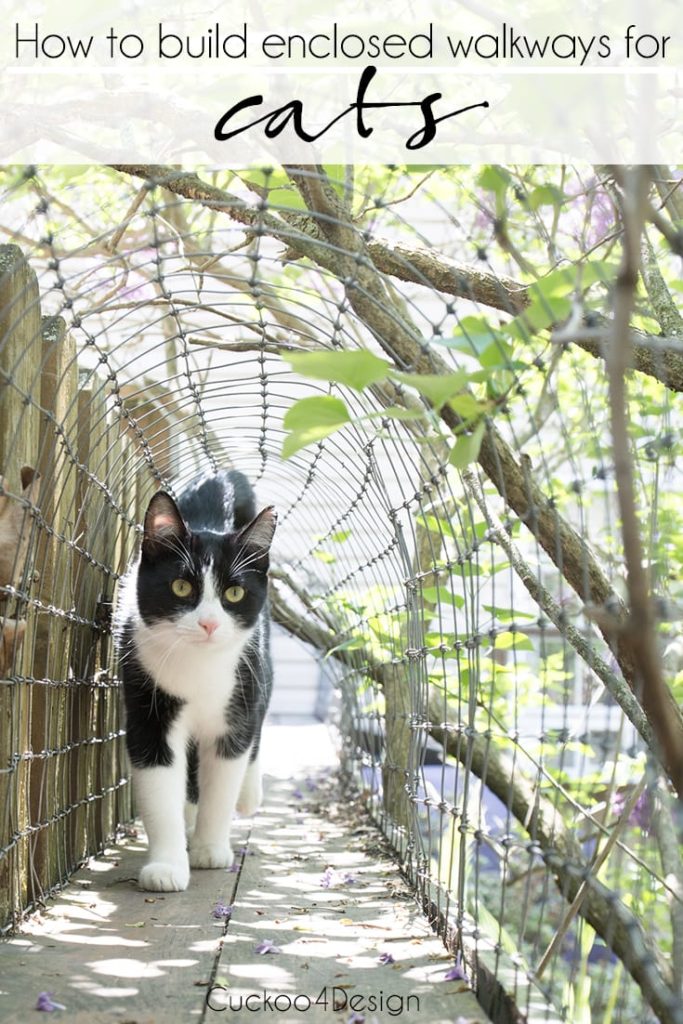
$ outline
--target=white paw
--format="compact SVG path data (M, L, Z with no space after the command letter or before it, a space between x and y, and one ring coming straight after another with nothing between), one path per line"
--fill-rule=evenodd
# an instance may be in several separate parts
M211 843L191 842L189 856L191 866L195 868L227 868L232 866L234 859L232 848L229 842L217 842Z
M183 891L187 888L189 881L189 865L186 861L178 863L150 862L142 868L139 878L139 884L142 889L150 891Z
M250 816L256 813L261 806L263 797L261 779L249 775L245 778L236 806L237 812L242 816Z

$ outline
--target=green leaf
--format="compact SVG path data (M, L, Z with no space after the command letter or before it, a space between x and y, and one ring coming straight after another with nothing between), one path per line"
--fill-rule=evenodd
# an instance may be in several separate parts
M477 185L484 190L493 192L499 197L503 195L511 181L511 177L509 173L501 167L497 165L487 165L482 169L477 178Z
M454 594L445 587L422 587L421 594L425 602L432 604L451 604L458 608L464 607L465 600L462 596Z
M563 201L564 195L558 187L550 184L536 186L527 197L527 205L532 210L536 210L542 206L559 206Z
M506 332L511 336L526 340L530 333L546 328L565 319L571 311L572 299L577 288L583 290L598 282L608 285L615 278L616 264L611 261L587 261L578 267L567 267L556 270L530 285L528 291L531 302L522 314L506 325Z
M326 551L319 550L313 552L313 556L321 561L326 564L332 564L336 562L336 556Z
M346 167L342 164L325 164L323 168L336 192L343 198L346 192L345 183L345 175Z
M494 647L498 650L514 649L518 651L521 650L533 650L533 644L530 638L526 634L519 632L505 631L496 636L494 642Z
M335 543L342 543L349 539L353 535L351 530L337 532L331 535L329 539Z
M360 391L372 384L386 377L389 363L365 349L348 351L328 351L290 354L287 359L294 371L304 377L333 381Z
M268 167L253 167L238 171L238 175L243 181L252 183L261 188L271 189L285 187L291 183L287 174L282 168Z
M509 622L521 619L533 620L537 618L536 614L523 612L512 609L506 609L491 605L483 605L484 610L488 611L502 622Z
M466 316L459 321L459 325L452 338L437 337L433 339L435 343L445 347L455 349L469 356L479 357L495 340L498 336L498 331L491 326L486 318L482 316Z
M480 362L483 367L488 369L507 368L525 368L526 364L518 362L513 362L513 349L511 344L500 339L498 339L487 346L480 354Z
M458 371L446 374L424 374L406 373L390 370L389 377L413 388L430 401L438 411L449 399L462 392L467 382L469 376L463 371Z
M367 643L364 637L352 637L331 648L327 651L323 659L324 662L340 651L350 651L361 650L366 647Z
M454 539L459 538L461 531L456 534L454 527L447 518L443 518L427 513L415 516L415 522L432 533L442 536L448 536Z
M389 406L378 412L378 416L383 418L386 417L400 421L414 421L424 419L427 410L408 409L398 406Z
M263 189L267 190L267 202L271 207L300 211L308 210L306 204L298 190L291 182L286 172L280 168L251 168L237 173L243 181L252 183Z
M322 396L301 399L290 408L284 418L284 428L290 431L283 444L282 457L286 460L301 449L316 441L323 439L350 421L350 417L345 403L340 399L330 396Z
M458 469L463 469L478 458L479 453L486 427L486 422L483 418L470 435L464 435L458 438L450 454L449 461L451 465Z
M462 419L468 421L476 418L482 415L486 410L486 405L478 400L473 396L468 394L461 394L451 400L448 404Z

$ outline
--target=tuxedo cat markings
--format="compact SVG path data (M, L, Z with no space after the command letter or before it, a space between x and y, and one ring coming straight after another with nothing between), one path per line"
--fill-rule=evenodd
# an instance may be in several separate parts
M253 492L244 475L232 470L194 481L176 502L167 492L157 491L147 508L140 557L123 582L116 623L126 710L126 739L138 804L149 840L149 856L139 878L142 888L154 891L185 890L191 868L227 868L234 862L229 833L234 810L252 815L261 803L261 783L258 757L261 732L272 685L267 580L270 547L277 519L272 506L256 514Z

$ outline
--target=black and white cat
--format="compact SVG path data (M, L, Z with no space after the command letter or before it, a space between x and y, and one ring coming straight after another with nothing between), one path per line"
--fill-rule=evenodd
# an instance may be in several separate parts
M143 889L158 891L186 890L190 868L228 868L234 860L229 835L234 811L247 815L254 813L262 801L259 755L260 736L272 685L267 594L269 551L277 519L272 506L256 514L253 491L243 474L232 470L194 481L176 502L165 491L156 492L147 509L140 555L122 585L115 621L126 709L126 739L138 804L149 841L149 857L138 879Z

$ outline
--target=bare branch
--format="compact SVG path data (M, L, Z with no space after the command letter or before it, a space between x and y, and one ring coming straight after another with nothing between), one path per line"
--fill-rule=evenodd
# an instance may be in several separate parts
M628 399L625 376L630 363L630 323L639 273L641 234L647 206L648 177L644 168L636 168L625 176L623 203L624 228L622 261L615 288L613 337L607 352L607 366L611 425L615 475L621 519L629 603L628 637L636 674L633 682L655 734L660 759L664 762L679 795L683 798L683 735L671 716L671 693L665 683L661 657L657 647L655 618L640 533L629 434Z
M367 255L378 271L401 280L421 285L514 315L522 312L531 301L528 287L508 277L491 274L464 264L459 264L432 250L373 239L366 246ZM196 175L156 165L111 165L116 169L160 184L174 193L199 202L211 209L228 215L238 222L255 228L260 224L286 245L285 258L295 260L305 256L319 262L324 249L318 244L324 236L318 220L305 214L280 211L278 218L252 206L235 196L217 187L204 182ZM633 368L659 380L672 390L683 391L683 363L674 352L664 352L659 360L653 359L647 345L655 340L641 334L633 348ZM589 335L578 332L572 341L595 358L603 359L602 349Z
M526 561L506 530L487 502L480 483L473 471L469 470L462 474L467 489L482 513L491 533L492 538L506 553L515 571L531 596L588 667L594 672L617 702L626 716L650 748L653 746L653 732L633 692L621 678L611 670L587 639L568 621L565 613L542 584Z
M570 903L575 900L585 880L585 893L577 903L579 913L615 952L641 987L646 998L664 1024L681 1024L671 988L671 971L663 956L650 940L636 916L605 886L594 877L578 842L565 824L555 803L542 796L532 782L521 777L513 761L496 748L492 740L456 725L442 725L439 707L434 707L430 713L429 732L448 752L476 775L506 805L534 842L538 844L564 898ZM378 662L367 649L347 650L339 646L339 637L329 628L292 610L291 603L276 591L273 595L274 619L301 639L314 644L320 652L334 651L334 658L356 671L366 674L384 689L388 672L396 671L397 666ZM300 600L307 597L298 587L295 591Z
M679 351L683 351L683 319L664 280L653 247L644 231L642 250L642 276L649 298L652 311L660 326L663 333L678 336Z
M165 186L229 214L242 222L257 223L275 237L292 246L343 282L349 305L397 367L427 374L448 373L450 368L435 349L426 345L417 327L392 302L384 282L366 248L361 232L349 220L348 210L328 180L322 168L295 165L287 168L315 218L317 233L315 239L270 214L250 208L245 203L192 175L156 167L121 168L127 172L163 180ZM535 480L528 459L519 460L493 423L489 423L480 448L479 463L508 505L526 525L561 573L585 603L608 605L623 614L623 603L582 537L563 517ZM625 680L638 697L639 678L631 634L603 628L603 635L614 652ZM683 717L669 690L663 696L669 731L683 747ZM451 431L461 431L465 424L448 403L438 413ZM678 776L678 762L667 761L672 749L666 746L657 754L664 757L667 770ZM310 222L311 216L300 219L302 224ZM678 779L683 793L683 778Z

